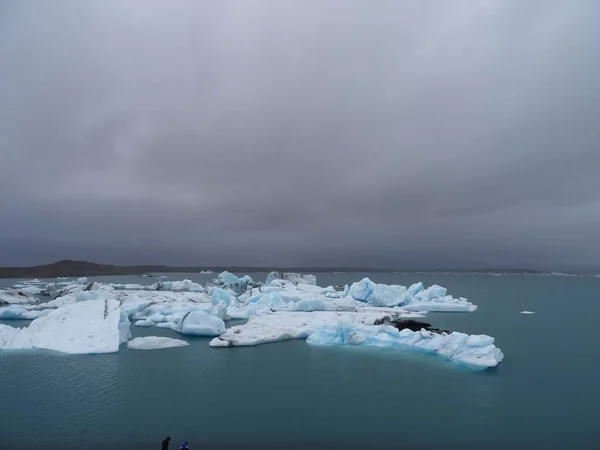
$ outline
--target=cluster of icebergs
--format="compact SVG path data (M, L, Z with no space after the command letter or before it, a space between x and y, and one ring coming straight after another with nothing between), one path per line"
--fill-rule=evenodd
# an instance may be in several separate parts
M183 335L213 336L210 345L215 347L246 346L293 339L306 339L310 345L346 345L395 348L409 348L431 352L459 363L478 368L494 367L503 360L502 352L494 346L494 339L486 335L471 336L460 333L433 333L429 331L398 330L391 325L373 325L385 316L400 318L420 317L431 311L472 312L477 308L465 298L448 296L446 288L435 285L425 288L421 282L408 287L375 283L366 277L350 286L318 287L314 275L270 273L265 283L255 282L248 276L239 277L225 271L205 286L189 281L160 281L150 286L106 284L80 279L74 282L60 281L44 285L36 280L15 285L13 289L0 290L0 319L27 319L33 321L23 329L0 324L0 349L45 349L74 354L117 352L124 342L131 349L165 348L186 345L185 341L153 336L131 339L130 324L137 326L167 328ZM227 328L230 319L246 319L247 323Z

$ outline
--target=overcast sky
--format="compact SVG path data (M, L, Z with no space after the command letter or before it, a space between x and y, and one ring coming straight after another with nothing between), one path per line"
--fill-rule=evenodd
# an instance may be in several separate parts
M114 263L301 265L418 268L507 267L561 269L600 266L600 4L599 0L307 1L147 1L1 1L0 6L0 265L24 265L46 263L65 258Z

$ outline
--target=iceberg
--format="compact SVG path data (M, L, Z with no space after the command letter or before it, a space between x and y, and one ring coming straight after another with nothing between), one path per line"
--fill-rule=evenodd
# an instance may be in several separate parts
M49 309L32 309L31 307L11 305L6 307L0 308L0 320L32 320L37 318L42 317L48 314L53 310Z
M335 326L326 326L308 336L307 343L314 345L338 346L345 345L385 348L404 348L424 351L438 355L456 363L475 369L485 369L497 366L504 358L503 352L494 345L494 339L486 335L468 335L463 333L453 332L448 334L431 332L424 329L416 332L406 328L401 331L390 325L363 325L341 321Z
M120 315L119 302L113 299L108 299L104 301L92 301L77 303L54 310L44 317L34 320L26 330L31 337L34 347L72 354L112 353L118 351L120 342Z
M228 306L235 301L234 298L230 292L224 289L218 288L213 288L211 298L211 302L213 305L217 305L221 304L227 306Z
M182 340L164 337L152 336L148 336L146 337L139 337L129 341L127 344L127 348L135 350L147 350L167 348L187 346L189 343Z
M119 336L119 343L121 344L128 341L132 338L130 327L130 322L128 317L126 313L122 310L120 310L119 323L118 322Z
M31 293L24 290L6 289L0 291L0 306L4 305L21 304L33 304L38 303L38 299L34 297Z
M210 315L203 311L193 311L184 316L180 323L173 327L174 330L186 335L209 336L216 336L224 333L226 329L224 321L217 317Z
M30 335L26 332L27 328L17 328L1 324L0 325L0 350L15 350L32 349L33 346Z
M39 295L41 294L43 290L39 287L35 286L27 286L21 287L19 286L24 286L22 285L15 285L15 287L18 286L20 287L19 290L23 292L28 293L35 296L35 295Z
M51 311L46 315L36 319L26 328L16 328L5 326L0 326L0 349L29 349L34 348L51 350L71 354L113 353L119 351L120 337L124 332L124 327L119 327L120 317L119 302L113 299L102 301L91 301L73 304Z
M374 306L389 307L403 305L412 298L407 287L396 285L377 284L373 282L368 278L365 278L360 281L352 284L347 294L358 301L368 303Z
M88 281L87 277L82 277L77 279L77 283L84 284L86 284Z
M177 290L185 290L193 292L203 292L205 291L204 287L197 283L191 281L191 280L186 279L182 281L172 281L162 282L164 289Z
M382 319L384 315L380 312L336 312L332 311L304 312L282 311L268 314L252 316L246 324L232 327L210 342L211 347L250 346L292 339L303 339L324 326L336 324L339 320L343 319L353 324L373 324L375 320Z
M476 310L477 306L473 304L466 299L461 297L457 299L450 296L446 296L442 297L434 298L431 300L425 300L421 301L414 299L409 303L402 306L406 311L421 312L472 312Z
M250 283L252 283L252 279L247 275L240 278L229 272L225 271L218 275L215 281L218 286L230 289L237 293L242 293L246 291Z
M302 283L303 284L316 285L316 276L311 274L288 273L282 272L278 272L274 271L269 273L266 280L265 284L268 285L274 280L286 280L296 284Z
M519 312L522 314L529 315L535 314L535 312L526 310L524 311Z

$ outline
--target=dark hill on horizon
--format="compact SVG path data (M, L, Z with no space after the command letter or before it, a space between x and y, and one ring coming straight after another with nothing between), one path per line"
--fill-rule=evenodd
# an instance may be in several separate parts
M51 264L26 267L0 267L0 278L47 278L85 276L130 275L141 275L145 273L195 273L205 270L211 270L218 273L223 271L251 273L262 272L269 272L273 270L304 273L309 272L315 273L336 272L441 272L463 273L468 272L487 273L491 272L514 273L541 273L543 271L515 269L465 269L457 270L439 269L435 270L415 269L410 270L402 269L383 269L339 267L270 267L248 266L178 266L156 265L138 265L124 266L105 264L100 264L84 261L62 260Z

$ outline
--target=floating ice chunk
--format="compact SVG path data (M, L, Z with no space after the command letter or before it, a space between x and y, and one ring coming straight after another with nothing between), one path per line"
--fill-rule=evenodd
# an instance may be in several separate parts
M408 289L409 294L414 297L415 295L424 290L424 288L422 282L418 282L410 286Z
M530 315L535 314L535 312L526 310L525 311L521 311L521 314Z
M37 299L30 293L23 290L7 289L3 290L0 290L0 305L17 304L33 304L38 303L38 299Z
M82 277L77 279L77 283L84 284L86 284L88 281L87 277Z
M121 344L130 340L132 337L130 329L130 322L128 317L126 313L121 310L120 315L118 326L119 330L119 343Z
M172 281L162 282L164 289L168 289L176 291L177 290L184 290L192 292L204 292L205 290L203 286L188 279L181 281Z
M275 271L270 273L267 277L265 284L268 285L274 280L286 280L297 284L301 283L311 285L316 285L316 276L309 274L290 273L282 272L277 272Z
M436 285L429 286L430 287L415 294L414 297L416 300L423 301L431 300L442 297L446 296L447 290L446 288Z
M0 350L12 350L29 349L33 348L30 335L28 333L26 328L17 328L1 324L0 325Z
M164 337L152 336L147 336L145 337L139 337L129 341L126 346L130 349L139 350L147 350L167 348L187 346L189 343L182 340Z
M35 286L26 286L22 288L21 287L20 291L28 293L35 296L36 295L40 295L42 291L43 290L39 287Z
M32 320L37 318L42 317L48 314L53 310L49 309L34 309L28 308L21 306L11 305L11 306L0 308L0 319L5 320Z
M368 298L372 293L375 286L375 283L368 278L363 278L361 281L353 283L350 288L348 294L357 301L366 302L368 301Z
M128 317L132 317L142 311L150 304L151 300L142 298L133 292L132 294L129 294L121 300L121 311L125 313Z
M234 290L236 292L241 293L247 290L249 284L253 280L247 275L241 278L229 272L225 271L219 274L216 281L220 286Z
M217 336L225 332L226 327L224 321L217 317L212 316L203 311L193 311L186 315L178 325L173 329L183 334L205 336Z
M211 303L214 305L223 304L221 305L229 306L234 300L232 294L228 291L224 289L218 288L214 288L212 292L211 299Z
M392 326L375 326L353 325L346 322L341 322L336 326L325 327L315 332L308 337L307 342L313 345L349 345L386 348L410 348L437 354L454 362L477 369L484 369L497 366L503 359L505 355L495 346L493 337L483 335L470 336L462 333L439 334L424 330L414 332L409 329L398 330Z
M143 285L139 284L111 284L111 285L114 289L121 290L139 290L146 289L147 287Z
M410 294L406 287L397 285L393 285L377 284L373 282L368 278L364 278L360 281L352 284L347 294L358 301L367 302L374 306L389 307L401 305L407 302L410 298Z
M405 310L415 312L472 312L476 310L477 306L471 303L466 299L461 297L457 299L450 296L445 296L443 297L435 298L429 301L419 301L415 299L409 303L402 306Z
M302 339L307 337L312 333L326 325L335 325L339 320L344 319L353 324L373 324L377 319L381 319L385 315L379 312L334 312L330 311L318 312L296 312L282 311L269 314L257 315L250 318L246 324L232 327L226 330L224 334L212 340L209 345L217 347L240 346L249 346L292 339Z
M78 354L118 352L120 334L119 329L119 303L113 299L104 301L97 301L77 303L49 312L46 316L35 319L28 328L17 328L0 326L0 348L6 349L10 348L15 349L35 348L53 350L65 353Z

